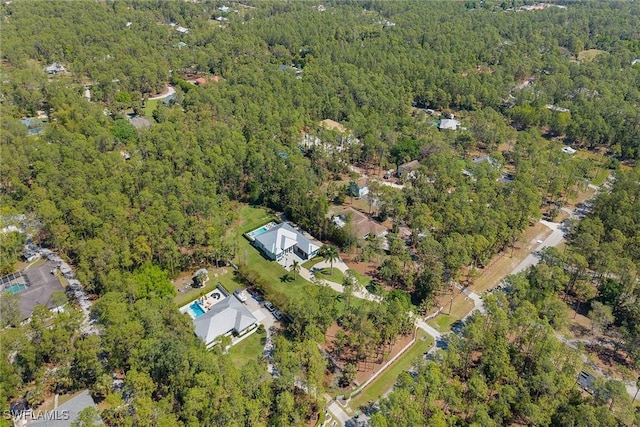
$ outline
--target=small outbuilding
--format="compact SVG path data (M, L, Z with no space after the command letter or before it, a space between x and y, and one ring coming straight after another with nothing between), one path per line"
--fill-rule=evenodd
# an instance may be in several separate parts
M451 119L442 119L440 122L439 126L439 130L453 130L455 131L460 126L460 122L453 118L449 118Z
M415 172L419 169L421 165L418 160L414 160L403 164L398 167L398 178L415 178Z
M60 73L62 73L66 71L65 67L61 64L55 62L45 68L45 71L49 74L54 75Z

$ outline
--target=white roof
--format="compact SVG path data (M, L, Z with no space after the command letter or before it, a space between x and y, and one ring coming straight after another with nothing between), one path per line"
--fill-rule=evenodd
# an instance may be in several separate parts
M202 339L207 344L212 343L217 337L232 331L239 333L243 331L258 321L252 314L236 297L232 295L213 305L209 311L194 320L195 330L196 335Z
M63 71L66 69L62 65L56 62L55 62L50 65L51 66L46 67L46 70L49 71Z
M189 30L187 28L180 26L179 25L176 29L176 31L184 34L188 33Z
M439 129L445 129L456 130L457 128L460 124L460 122L454 119L442 119L439 126Z
M263 234L256 236L255 240L259 242L264 248L277 255L294 246L297 246L306 253L309 254L318 249L319 249L319 246L305 237L302 233L296 230L287 223L281 223Z
M576 153L576 150L570 147L566 146L562 148L563 153L574 154Z

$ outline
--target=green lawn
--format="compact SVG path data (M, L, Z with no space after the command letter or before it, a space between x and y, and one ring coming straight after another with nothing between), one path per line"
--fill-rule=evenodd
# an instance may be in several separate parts
M605 51L597 49L589 49L578 52L577 58L579 62L580 61L586 62L591 61L596 57L599 55L609 53Z
M457 320L446 314L442 313L435 317L436 318L430 319L427 323L433 327L437 330L441 332L445 332L450 330L451 324Z
M319 263L323 261L323 258L317 256L313 258L306 261L302 264L302 267L307 269L310 270L311 270L312 267Z
M344 279L344 275L341 271L334 267L332 275L330 273L331 269L327 267L320 270L315 270L314 275L319 279L327 280L342 285Z
M416 362L422 358L424 353L433 345L433 338L421 330L419 330L417 339L414 345L391 365L386 371L370 384L360 393L350 400L349 405L352 409L357 410L370 401L376 401L388 390L394 385L398 377L401 373L410 369Z
M279 306L286 305L291 299L304 298L306 294L303 288L308 282L299 276L293 281L293 273L287 271L275 261L270 261L263 257L258 249L254 248L246 238L241 237L239 244L238 262L242 265L246 265L248 269L259 274L259 276L270 286L266 290L267 294L267 298L271 298L275 304Z
M287 271L276 262L268 260L242 235L271 221L277 221L276 217L262 208L258 208L247 205L239 204L239 210L238 219L232 226L228 234L230 239L237 239L238 245L238 251L235 262L240 265L246 265L248 269L258 274L269 286L267 293L267 298L271 298L276 305L284 307L291 299L303 298L307 295L303 288L310 283L299 276L293 281L293 273ZM182 306L198 298L203 292L208 292L214 289L217 282L222 283L225 288L231 292L238 288L245 287L234 276L232 268L228 268L228 273L216 278L212 276L204 289L191 290L186 293L178 293L174 300L178 306Z
M233 272L233 268L229 267L227 269L227 273L221 276L215 277L211 274L209 280L204 288L192 289L185 293L178 292L174 300L174 301L179 308L190 302L195 300L203 294L207 293L215 289L217 283L221 283L230 293L237 289L245 287L241 283L236 280Z
M334 267L333 275L329 274L331 268L325 268L320 272L316 272L315 274L318 278L328 280L336 283L343 284L344 274L339 270ZM372 280L372 279L363 275L352 269L347 270L355 277L362 286L366 287ZM302 264L302 267L310 270L317 264L323 261L323 258L319 257L315 257L309 260L308 260Z
M253 207L248 205L241 205L239 216L240 219L238 224L234 226L235 230L241 234L251 231L271 221L278 221L276 217L262 208Z
M156 99L157 100L150 100L146 101L145 106L143 110L143 115L149 119L153 119L153 112L156 108L160 100Z
M596 177L590 182L594 185L599 186L603 184L606 180L610 173L610 170L609 170L605 168L598 168L598 171Z
M249 361L258 359L262 354L264 347L261 341L265 336L265 333L261 334L256 331L249 336L229 349L228 354L231 359L233 364L239 368L244 367Z

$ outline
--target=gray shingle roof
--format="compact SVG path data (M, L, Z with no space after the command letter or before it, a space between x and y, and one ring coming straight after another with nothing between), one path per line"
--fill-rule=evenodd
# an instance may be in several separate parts
M194 320L196 335L202 339L207 344L212 343L217 337L232 331L239 333L258 321L249 310L234 296L230 296L213 305L209 311Z
M46 420L42 419L32 421L28 423L28 427L70 427L73 421L77 418L79 413L84 409L92 406L98 408L87 390L68 401L60 405L54 410L58 416L57 418L67 418L69 419ZM102 419L94 421L99 424L103 424Z

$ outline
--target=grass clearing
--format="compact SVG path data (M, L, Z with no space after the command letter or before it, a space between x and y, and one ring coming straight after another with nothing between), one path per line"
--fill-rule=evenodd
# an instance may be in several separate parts
M233 346L228 350L228 354L232 362L236 367L241 368L245 366L250 360L257 360L262 354L264 347L262 340L266 335L255 332L237 344Z
M408 370L420 360L422 359L424 354L433 344L433 338L420 329L416 341L413 346L402 355L382 374L355 397L349 401L349 406L356 410L371 401L376 401L393 387L401 373Z
M294 278L294 274L288 271L276 262L266 259L242 234L255 229L271 221L278 221L274 215L261 208L257 208L246 205L240 205L239 220L233 227L238 236L238 249L237 264L246 265L248 269L258 274L269 287L265 290L268 298L280 308L284 310L288 302L292 300L308 298L308 293L305 289L310 283L298 275ZM342 282L336 275L339 270L335 269L333 276L327 276L326 280ZM318 257L310 261L320 262L322 258Z
M603 184L607 179L610 173L611 172L607 169L603 168L598 168L598 170L596 176L591 182L594 185L599 186Z
M463 293L459 293L454 297L451 314L449 311L449 302L445 303L445 308L442 313L426 322L440 332L445 332L450 330L452 324L466 316L474 307L474 302Z
M580 51L577 56L578 61L586 62L591 61L601 54L609 54L606 51L597 49L589 49L581 51Z
M269 222L274 221L278 222L276 216L262 208L259 208L248 205L240 205L240 210L237 222L233 226L234 231L242 234L253 230Z
M143 109L143 115L149 119L153 119L153 112L156 108L158 104L161 100L157 99L153 100L147 100Z

